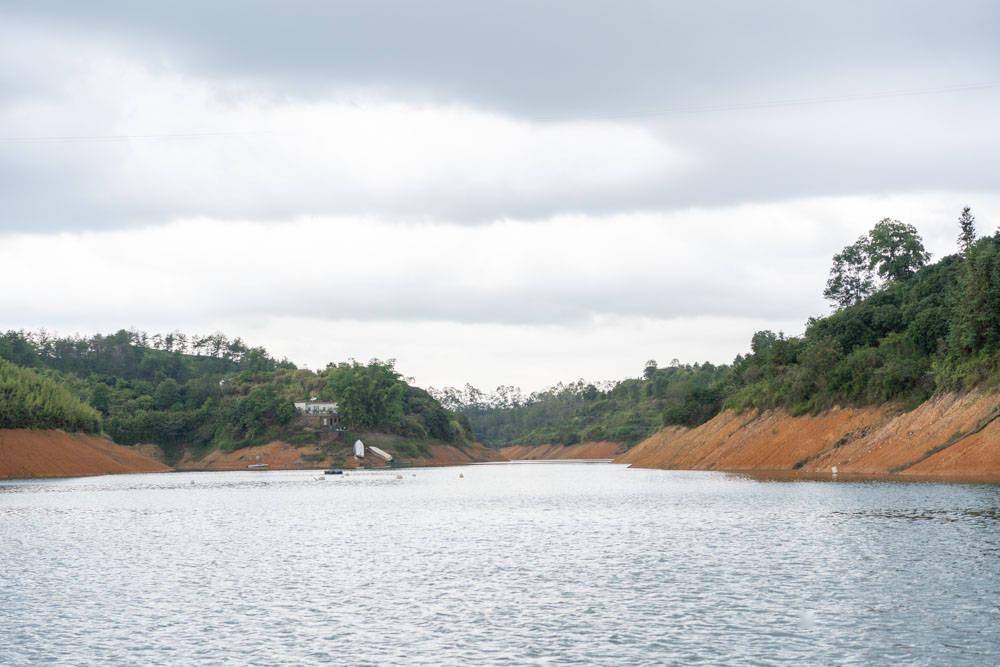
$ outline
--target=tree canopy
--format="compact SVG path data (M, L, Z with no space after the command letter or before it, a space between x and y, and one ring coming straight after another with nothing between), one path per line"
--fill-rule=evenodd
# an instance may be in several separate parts
M35 384L24 390L19 379L18 390L5 405L6 426L60 424L60 428L96 430L101 428L121 444L156 443L177 456L180 446L236 448L282 438L297 442L310 436L297 421L293 403L320 395L340 403L342 422L353 429L383 431L421 440L437 440L461 444L472 438L467 420L445 409L427 393L408 385L388 362L334 364L320 373L298 369L286 361L276 361L262 348L251 347L221 334L198 336L176 332L164 335L122 330L114 334L88 337L58 337L45 332L7 332L0 335L0 358L41 373L63 394L46 393ZM64 419L38 418L38 405L58 405L62 408L46 408L46 414L64 413ZM13 401L23 402L22 408L12 409Z
M44 428L96 432L100 427L100 415L96 410L75 396L58 382L29 369L19 367L8 361L0 358L0 428Z
M877 223L869 232L834 256L833 263L824 293L825 297L841 308L856 305L892 281L905 280L928 263L930 258L916 229L897 220L886 218Z
M971 207L964 207L960 215L959 220L960 231L958 239L958 245L960 250L963 254L967 254L975 242L977 237L975 223L975 218L971 211Z
M385 362L375 359L366 365L353 361L330 366L324 374L329 390L328 394L337 398L342 419L355 426L363 428L373 428L380 425L398 423L403 417L403 398L406 392L405 387L394 367L395 362L391 360Z
M823 295L840 307L846 307L860 303L875 291L876 282L869 255L867 238L862 237L855 243L845 247L841 252L834 255L830 276Z

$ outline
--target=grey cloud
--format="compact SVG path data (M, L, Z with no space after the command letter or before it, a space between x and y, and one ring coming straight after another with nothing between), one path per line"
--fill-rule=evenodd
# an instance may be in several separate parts
M458 103L548 125L554 120L585 119L639 109L669 109L917 89L1000 79L1000 5L992 1L870 3L732 2L694 3L584 1L475 3L460 0L413 3L387 1L271 3L221 2L134 3L123 0L98 3L42 2L2 7L0 13L36 30L85 35L125 48L130 56L155 64L165 57L188 74L224 85L247 82L277 99L323 100L335 90L370 87L391 92L393 99ZM0 144L0 233L153 224L188 216L274 220L306 215L374 215L389 219L446 220L475 224L508 217L534 219L560 213L594 213L723 205L806 196L955 189L993 192L1000 161L1000 137L992 129L1000 109L1000 88L906 98L621 119L642 126L693 159L687 168L616 186L524 194L487 181L458 193L338 191L326 198L251 192L244 197L161 196L153 184L123 187L106 167L123 159L118 147L86 144ZM0 106L44 98L54 77L49 70L20 75L0 66ZM73 109L84 120L91 109ZM41 56L39 68L53 67Z
M851 0L833 3L784 1L666 2L651 0L565 0L554 2L519 0L491 3L444 0L412 3L388 0L317 1L280 3L234 1L137 3L126 0L84 3L70 1L29 3L9 9L15 15L44 23L116 35L143 47L155 42L185 60L194 71L272 81L277 89L305 95L330 85L351 84L401 86L523 114L551 114L566 117L640 107L728 102L728 91L764 86L770 80L792 80L846 71L932 71L945 63L957 70L985 65L995 69L1000 47L995 37L1000 21L1000 5L989 0L878 2Z

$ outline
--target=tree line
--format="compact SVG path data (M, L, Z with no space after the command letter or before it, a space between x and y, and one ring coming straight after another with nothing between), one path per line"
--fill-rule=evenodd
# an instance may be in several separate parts
M315 442L318 436L297 421L294 402L316 397L339 402L343 424L357 431L386 431L411 439L461 444L471 440L471 429L466 418L446 410L426 392L407 383L395 369L393 360L332 364L318 372L297 368L286 360L277 361L262 348L245 346L239 338L173 336L177 343L167 343L167 337L147 336L139 332L122 330L110 335L59 337L43 332L32 333L12 331L0 334L0 358L19 371L42 373L50 384L88 410L86 424L76 419L75 403L66 403L65 420L26 418L36 401L23 391L11 393L5 406L6 426L102 429L120 444L158 443L171 455L179 455L182 447L232 449L280 438L295 443ZM192 339L210 342L194 348Z
M633 443L668 425L697 426L727 407L737 410L783 408L795 414L842 405L861 405L895 401L909 408L940 391L1000 386L1000 230L983 238L977 237L975 215L965 207L958 218L958 252L933 263L915 227L890 218L878 221L869 232L834 255L824 295L835 308L829 316L810 318L802 335L792 336L765 330L754 333L748 354L739 354L730 365L683 365L675 360L666 369L648 361L641 377L601 386L581 381L525 396L517 388L501 387L490 395L469 386L463 389L447 388L436 394L446 405L466 415L483 441L491 445L561 443L606 439Z

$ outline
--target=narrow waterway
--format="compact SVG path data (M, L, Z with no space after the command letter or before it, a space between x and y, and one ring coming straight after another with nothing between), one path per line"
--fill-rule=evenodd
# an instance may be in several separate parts
M1000 664L1000 486L925 483L760 481L721 474L639 470L606 464L549 463L370 472L326 479L309 472L186 473L0 483L0 628L0 665L53 661L76 665L117 663L173 665L191 663L301 664L306 662L463 664L506 663L657 664L681 662Z

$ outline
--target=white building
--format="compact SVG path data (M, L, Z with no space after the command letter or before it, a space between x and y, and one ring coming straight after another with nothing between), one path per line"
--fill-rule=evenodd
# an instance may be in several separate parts
M339 424L338 404L335 402L328 402L315 399L311 399L307 401L295 402L294 405L297 411L302 414L313 418L323 426L333 428Z

